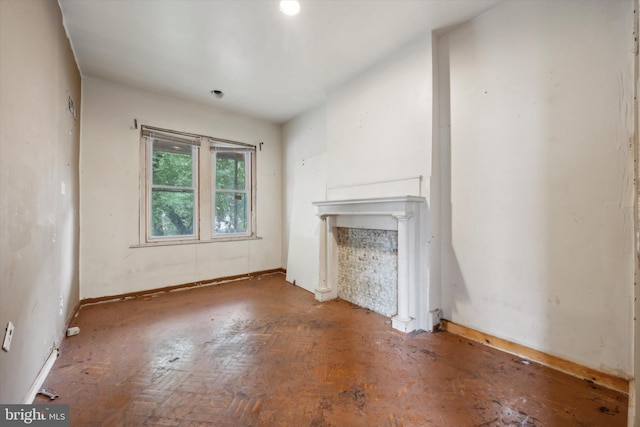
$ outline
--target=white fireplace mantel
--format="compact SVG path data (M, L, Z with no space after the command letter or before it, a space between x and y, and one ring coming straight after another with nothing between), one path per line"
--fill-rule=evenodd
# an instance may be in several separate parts
M428 296L426 269L421 267L426 261L426 199L418 196L399 196L391 197L313 202L318 210L317 214L322 222L320 233L320 278L318 287L315 292L316 300L325 301L337 298L338 289L337 282L338 273L336 226L373 229L393 229L398 231L398 273L397 284L398 302L397 315L392 318L392 327L405 333L420 328L425 329L426 312L428 305L425 300Z

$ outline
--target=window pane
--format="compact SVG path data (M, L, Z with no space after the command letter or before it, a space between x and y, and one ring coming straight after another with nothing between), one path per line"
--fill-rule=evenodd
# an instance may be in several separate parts
M151 208L152 214L152 237L193 235L194 225L194 192L191 190L177 190L155 189L152 189L152 204Z
M245 193L223 192L216 192L215 199L215 233L247 233L247 200Z
M154 140L153 145L153 155L152 159L153 175L153 185L165 185L187 187L191 187L193 179L193 147L189 145L176 143L172 143L159 140Z
M245 178L246 174L245 161L245 153L223 152L216 152L216 175L215 180L217 189L232 190L245 190Z

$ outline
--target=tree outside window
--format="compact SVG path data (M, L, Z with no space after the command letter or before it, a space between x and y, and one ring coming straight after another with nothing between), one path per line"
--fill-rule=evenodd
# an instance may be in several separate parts
M144 125L142 131L141 154L144 158L144 172L140 174L143 191L141 202L140 229L140 240L146 244L167 244L256 238L255 189L255 146L228 140L155 128ZM206 158L201 157L200 152L206 141L209 145L211 156ZM208 177L205 181L200 181L200 176Z
M247 197L248 189L247 159L248 153L234 152L214 151L215 163L215 216L215 233L224 234L247 233L248 227L248 207Z
M151 237L184 236L194 236L194 215L196 203L195 178L194 170L197 163L197 147L191 145L152 139L152 148L151 221Z

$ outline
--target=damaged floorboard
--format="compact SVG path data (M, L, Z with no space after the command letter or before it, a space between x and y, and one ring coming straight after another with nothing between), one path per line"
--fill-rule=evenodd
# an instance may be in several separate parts
M54 402L71 404L71 426L161 425L166 426L453 426L626 426L628 399L626 395L519 358L446 332L403 334L391 329L387 318L343 301L316 302L312 294L287 283L281 273L248 280L83 307L71 326L80 326L81 334L64 339L61 353L43 387L61 396ZM34 403L46 403L50 400L38 395Z

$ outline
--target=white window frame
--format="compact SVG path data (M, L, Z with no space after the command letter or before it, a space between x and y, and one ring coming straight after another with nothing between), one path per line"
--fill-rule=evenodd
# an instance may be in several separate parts
M210 139L211 162L212 178L211 176L212 198L212 238L217 239L233 238L234 236L243 237L255 237L256 208L255 189L256 188L255 177L256 161L255 163L256 149L253 145L215 138ZM247 204L246 208L247 230L243 232L226 233L220 233L216 232L215 221L216 221L215 214L216 210L215 201L215 196L217 192L240 193L245 193ZM243 154L245 161L245 189L241 190L218 190L215 182L216 172L216 157L217 153L239 153Z
M141 129L140 146L140 184L139 225L139 244L132 246L154 246L201 243L258 239L256 227L256 146L240 142L143 125ZM153 138L197 147L193 165L193 186L195 203L194 212L194 226L192 235L166 236L151 237L152 216L151 201L152 188L160 186L152 186L152 142ZM248 195L247 200L248 205L247 232L237 233L215 233L215 226L215 153L221 146L225 152L230 149L247 153L246 178ZM202 149L208 142L211 155L205 155Z
M166 139L160 136L150 136L146 138L147 151L146 180L147 225L146 230L147 242L171 240L197 240L199 227L198 214L199 209L198 190L198 173L199 145L182 141ZM177 190L185 190L193 192L193 214L192 233L181 235L153 236L153 232L152 228L153 222L151 217L152 211L152 197L154 189ZM171 143L182 146L188 146L191 148L192 168L192 175L191 186L181 186L161 185L153 183L153 151L155 142Z

